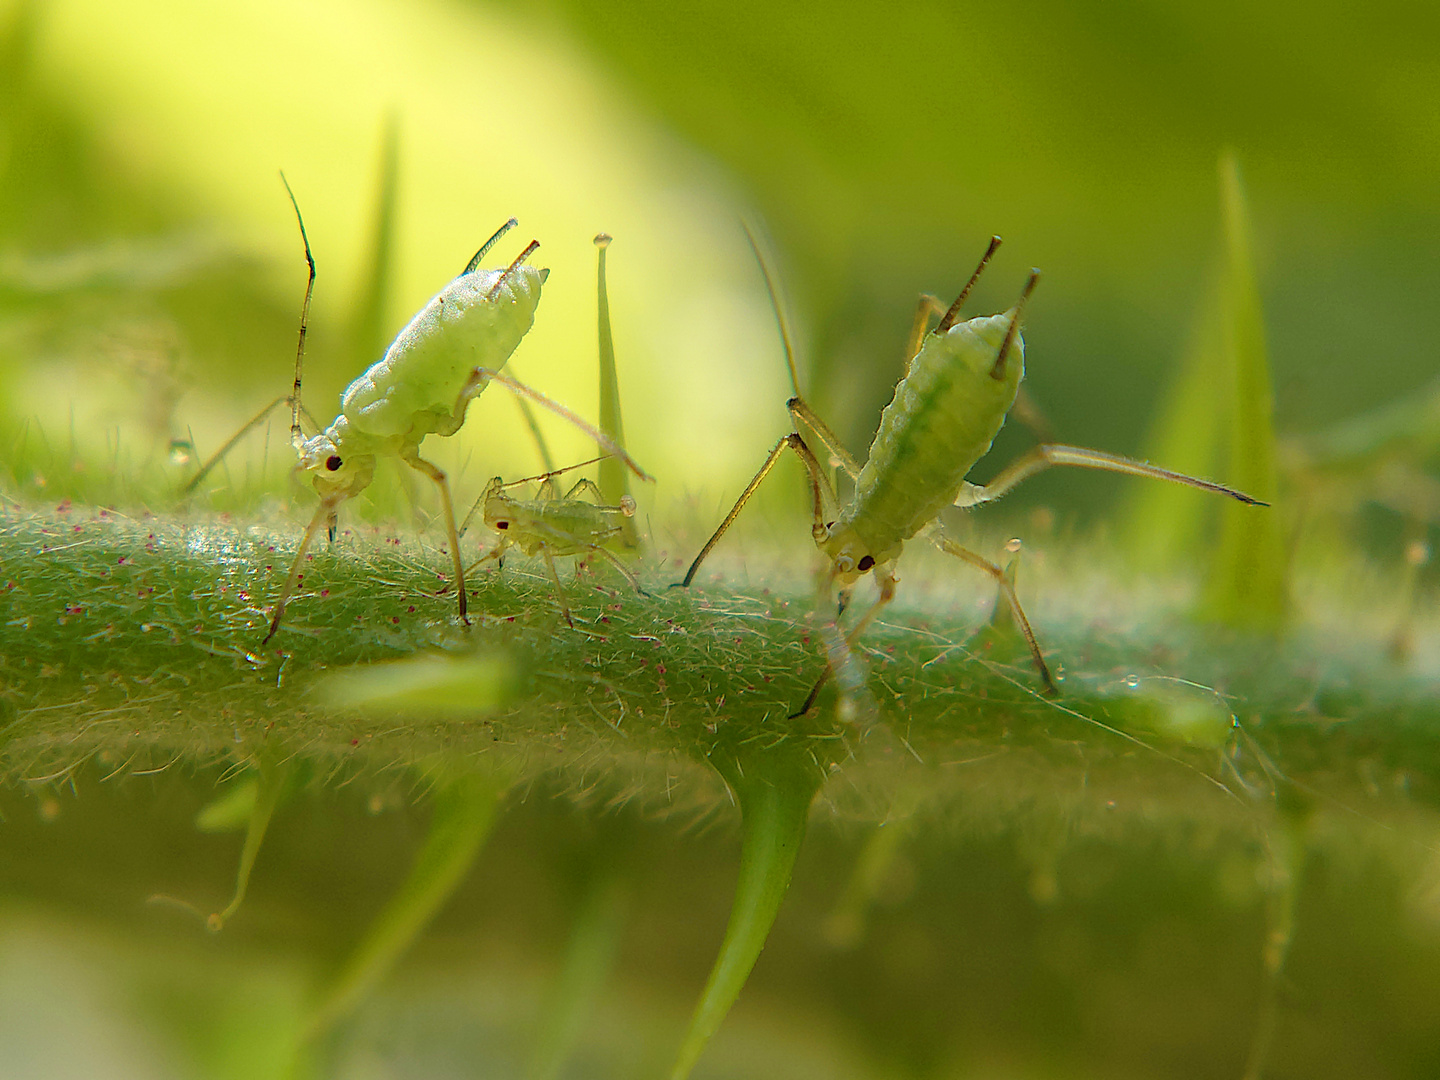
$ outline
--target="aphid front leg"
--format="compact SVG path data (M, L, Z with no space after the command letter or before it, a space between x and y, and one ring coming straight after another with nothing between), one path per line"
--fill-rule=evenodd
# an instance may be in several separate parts
M305 531L285 583L275 604L269 629L261 644L265 645L273 638L278 630L287 604L297 586L304 559L322 523L334 520L337 506L348 496L348 492L334 494L322 500Z
M775 465L783 451L788 447L798 455L806 467L812 492L812 509L813 513L812 534L817 543L822 542L828 534L826 507L835 503L836 498L820 463L801 436L792 432L778 441L755 476L742 493L729 513L695 558L682 581L672 587L688 587L692 582L701 564L739 515L743 508Z
M874 566L873 573L879 592L877 599L844 637L844 653L848 654L865 631L878 616L881 610L894 599L899 579L894 574L894 563ZM830 678L834 665L829 663L811 689L801 707L791 718L802 716L810 710L819 694ZM844 602L848 600L851 590L845 589L840 591L842 599L841 614L844 609ZM826 578L825 592L829 592L833 584L833 570Z
M464 580L464 569L461 557L458 533L447 478L444 471L419 456L418 449L412 447L403 450L401 456L407 464L431 478L437 485L441 498L457 591L459 616L464 624L468 626L467 601Z

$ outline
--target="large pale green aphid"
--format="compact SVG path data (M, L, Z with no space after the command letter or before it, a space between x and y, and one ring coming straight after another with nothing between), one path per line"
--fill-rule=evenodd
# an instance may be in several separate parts
M305 532L277 601L264 645L274 636L298 581L305 556L322 524L328 524L333 537L338 506L370 485L378 456L394 455L435 482L440 495L455 578L459 617L468 622L464 573L450 491L445 472L420 456L420 444L427 435L453 436L463 424L470 401L493 381L569 420L643 478L649 478L620 447L568 409L500 371L531 326L547 270L523 265L539 244L534 240L503 270L480 269L480 260L516 222L511 218L476 252L463 271L416 314L378 361L351 383L342 396L340 414L321 432L306 439L301 428L301 390L304 347L316 271L298 204L286 183L298 220L309 270L291 395L272 403L234 437L189 481L191 490L234 443L282 401L292 406L291 439L298 457L296 470L308 473L321 500Z
M788 446L806 465L813 497L812 537L829 563L827 593L839 588L842 610L856 581L868 571L875 575L880 595L845 638L851 645L896 593L894 567L905 541L924 531L945 551L989 574L996 582L1025 637L1047 694L1055 692L1054 681L1012 585L998 565L940 535L935 523L939 511L950 504L966 507L996 500L1029 476L1055 465L1069 465L1166 480L1220 493L1249 504L1266 505L1229 487L1105 452L1056 444L1042 444L1019 458L986 485L974 485L964 478L987 452L1014 404L1024 373L1024 345L1019 331L1024 305L1040 277L1033 270L1018 303L1006 313L957 322L958 311L1001 241L994 237L974 274L932 332L923 330L929 311L921 306L908 367L884 413L862 468L800 396L793 354L767 266L761 263L780 324L795 393L787 405L797 430L781 438L725 519L698 554L680 585L689 587L699 567ZM808 427L856 483L852 498L842 507L818 459L798 430ZM813 689L801 711L809 709L829 673Z

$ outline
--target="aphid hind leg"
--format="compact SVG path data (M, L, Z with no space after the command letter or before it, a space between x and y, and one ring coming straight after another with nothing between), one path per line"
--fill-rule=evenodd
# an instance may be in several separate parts
M955 505L965 507L993 501L1001 497L1029 477L1053 466L1065 465L1169 481L1225 495L1247 504L1265 506L1269 504L1225 485L1165 469L1137 460L1086 448L1055 444L1043 444L1034 448L1011 463L986 485L965 484L955 501Z
M505 373L485 367L476 367L458 394L453 416L456 431L462 423L470 400L481 392L489 382L496 381L518 396L540 405L564 419L595 441L606 453L619 459L641 479L652 480L651 476L641 469L625 450L608 437L565 406Z
M796 452L806 467L812 491L812 536L818 544L829 534L826 522L827 494L831 505L835 502L835 497L819 461L800 435L792 432L778 440L755 476L741 494L730 511L693 561L682 582L676 583L671 587L689 587L703 561L738 517L743 508L775 465L784 449L788 447Z
M604 558L625 577L637 594L647 597L651 595L642 588L636 576L623 562L617 555L605 548L597 545L592 550Z
M1015 591L1013 583L1003 569L996 564L942 536L933 536L934 541L944 551L979 569L993 577L1013 616L1026 642L1036 666L1043 685L1043 692L1048 696L1056 696L1058 691L1032 628Z
M444 471L420 457L416 449L408 448L401 456L411 467L431 478L436 484L440 493L455 579L458 602L458 613L463 623L468 626L466 591L464 581L464 567L461 559L459 537L446 475Z

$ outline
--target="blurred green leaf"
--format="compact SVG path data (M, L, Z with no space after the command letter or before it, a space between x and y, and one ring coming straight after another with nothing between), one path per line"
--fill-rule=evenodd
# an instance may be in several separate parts
M1207 580L1204 610L1208 617L1228 626L1271 633L1279 632L1287 619L1289 604L1289 557L1283 533L1284 507L1279 505L1273 407L1262 310L1254 268L1249 220L1236 157L1228 152L1220 162L1221 200L1226 246L1226 262L1221 309L1229 402L1230 436L1227 476L1237 488L1272 505L1267 509L1228 503L1222 507L1221 535Z

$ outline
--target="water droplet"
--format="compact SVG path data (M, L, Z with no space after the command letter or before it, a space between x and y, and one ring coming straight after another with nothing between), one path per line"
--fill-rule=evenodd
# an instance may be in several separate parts
M1012 538L1006 543L1005 548L1006 551L1013 554L1019 552L1023 546L1021 538Z
M182 439L172 439L169 446L169 455L172 465L183 466L189 464L193 458L193 445L186 440Z
M1124 680L1124 685L1131 690L1136 689L1140 686L1141 680L1137 675L1132 674L1126 676Z

